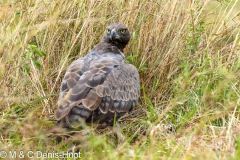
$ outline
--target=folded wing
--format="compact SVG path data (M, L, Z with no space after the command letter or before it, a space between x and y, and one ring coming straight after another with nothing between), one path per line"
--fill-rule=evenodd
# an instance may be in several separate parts
M124 58L120 59L115 57L113 53L113 55L107 57L89 58L85 58L74 61L68 69L64 77L61 87L59 99L58 104L58 108L56 114L57 119L59 120L65 117L70 117L71 121L75 119L73 118L79 116L86 119L90 116L91 112L97 109L101 111L101 113L105 114L109 112L115 113L126 112L130 111L134 107L136 106L140 93L140 85L138 72L136 68L132 65L125 62Z

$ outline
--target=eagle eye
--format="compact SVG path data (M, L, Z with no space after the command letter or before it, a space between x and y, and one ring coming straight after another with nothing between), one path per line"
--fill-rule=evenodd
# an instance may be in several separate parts
M126 29L122 29L121 28L120 33L124 34L126 31Z
M111 32L110 29L106 29L106 32L109 33Z

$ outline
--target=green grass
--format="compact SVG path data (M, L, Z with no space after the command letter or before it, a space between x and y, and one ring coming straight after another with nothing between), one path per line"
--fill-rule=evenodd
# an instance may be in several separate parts
M140 0L127 1L119 0L110 1L64 0L49 1L45 0L16 0L8 1L2 0L0 4L0 151L9 151L23 152L26 158L28 151L51 153L58 153L65 152L74 140L78 142L82 159L234 159L240 158L240 35L240 2L236 0L215 1L193 0L152 1ZM54 114L61 81L68 65L74 60L87 54L102 38L104 28L111 23L125 23L133 34L130 43L124 51L128 61L138 68L141 80L141 96L137 108L132 112L119 120L122 135L126 138L122 141L110 127L100 131L85 125L84 129L77 131L79 135L57 144L52 138L47 136L47 132L55 123Z

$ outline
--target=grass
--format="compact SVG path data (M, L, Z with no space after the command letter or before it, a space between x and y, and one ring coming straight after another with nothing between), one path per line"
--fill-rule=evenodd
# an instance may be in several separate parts
M47 130L53 126L55 122L54 114L59 91L59 85L67 67L72 61L87 54L89 50L101 40L105 27L111 23L125 23L133 34L130 43L124 51L128 61L136 66L140 72L141 84L141 95L138 106L133 112L120 119L121 134L125 136L124 140L120 141L110 128L103 130L95 130L91 127L86 126L84 130L79 130L80 135L76 139L81 147L80 151L82 159L234 159L238 159L240 155L240 40L240 19L239 14L240 2L236 0L211 1L195 0L148 1L142 0L125 1L121 0L109 1L94 1L74 0L70 1L58 0L54 1L40 0L14 0L10 1L2 0L0 4L0 115L0 151L16 151L18 157L21 150L26 158L28 151L33 151L35 160L37 151L48 153L57 153L66 152L72 141L67 140L63 143L58 144L46 135ZM41 160L45 157L39 155ZM83 134L87 130L89 134Z

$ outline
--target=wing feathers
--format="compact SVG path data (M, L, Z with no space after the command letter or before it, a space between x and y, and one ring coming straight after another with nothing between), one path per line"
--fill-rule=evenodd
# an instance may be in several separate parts
M58 102L58 106L59 106L56 112L56 116L57 120L59 120L66 116L70 111L72 108L70 105L71 102L68 100L71 94L72 90L70 90L64 97L64 98L59 100Z
M84 90L79 92L75 94L71 94L69 98L69 100L75 102L73 101L78 101L83 99L86 95L90 89L89 87L86 87ZM75 89L76 88L77 91L78 87L77 87L73 88Z
M82 103L85 107L91 109L89 110L94 110L98 107L100 103L102 98L97 95L95 89L91 89L86 96L82 101Z
M88 56L88 57L75 61L70 66L65 75L61 86L61 90L58 103L59 107L56 112L56 116L58 120L66 116L66 120L69 125L72 126L76 125L75 122L79 123L81 118L86 120L90 115L95 110L99 107L99 112L107 115L111 115L109 111L113 113L115 112L122 113L130 111L131 109L135 107L140 93L139 75L135 67L131 65L127 64L123 58L116 60L115 55L111 55L110 58L103 57L105 58L98 57L96 58Z
M86 85L88 85L89 87L93 87L92 88L97 86L103 83L106 77L106 74L98 74L96 75L95 75L89 79L86 83Z
M101 102L100 107L101 112L105 114L106 113L107 113L111 105L112 107L113 103L113 100L108 96L104 97L103 97Z

